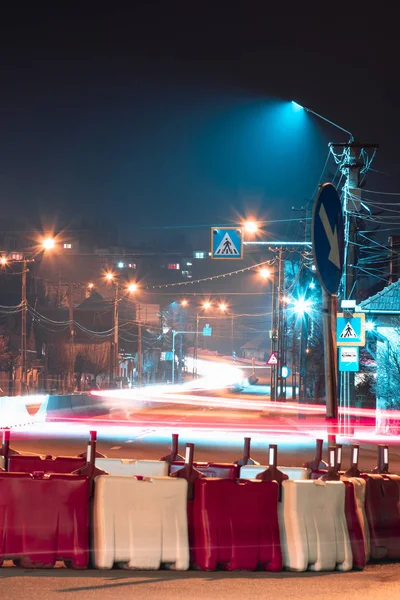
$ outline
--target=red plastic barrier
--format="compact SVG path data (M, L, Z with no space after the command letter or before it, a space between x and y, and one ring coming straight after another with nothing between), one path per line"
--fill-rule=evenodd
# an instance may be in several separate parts
M238 478L240 474L240 466L234 464L210 462L193 462L193 467L202 473L206 477L211 478L234 479ZM170 473L176 472L184 467L184 461L174 461L170 467Z
M86 464L86 458L80 457L68 457L66 456L54 457L50 455L45 456L13 455L8 458L8 472L30 473L37 472L53 473L68 474L82 467Z
M355 496L354 484L349 481L342 481L345 485L345 514L353 557L353 568L360 569L364 569L366 562L366 556L363 532L359 517L357 510L357 504Z
M396 560L400 559L400 477L393 475L368 475L362 474L361 476L366 479L367 484L366 487L365 510L369 527L370 537L371 558L375 560L384 559Z
M189 533L191 552L191 560L195 567L202 570L215 570L219 568L226 570L255 570L260 568L267 571L280 571L282 567L282 555L281 551L278 518L278 499L279 485L276 481L224 480L220 479L216 480L203 478L194 481L194 499L189 510Z
M0 566L5 559L14 560L18 566L25 568L36 567L53 567L56 561L63 561L74 568L84 568L88 567L89 550L89 478L72 475L50 474L0 473Z

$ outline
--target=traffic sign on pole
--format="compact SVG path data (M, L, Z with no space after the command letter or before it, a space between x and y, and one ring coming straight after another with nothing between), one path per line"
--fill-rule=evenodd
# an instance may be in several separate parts
M342 313L338 313L337 318L336 336L337 346L365 346L365 313L353 313L347 317Z
M330 183L325 183L320 188L319 194L314 203L312 218L311 231L313 256L317 274L323 290L324 340L324 355L326 398L326 414L328 418L336 420L338 415L337 372L337 349L335 341L336 319L336 296L342 275L344 263L344 222L340 197L335 187Z
M317 273L320 283L329 294L336 294L338 289L342 274L344 261L344 224L341 200L336 188L331 183L327 183L321 186L319 196L315 202L313 210L311 231L312 237L312 244L314 260Z
M275 352L272 352L269 357L267 361L267 365L276 365L278 364L278 360Z
M339 347L339 370L342 372L359 372L359 346L353 347Z
M225 259L243 259L243 240L242 229L233 227L218 228L212 227L211 230L211 257L218 260Z

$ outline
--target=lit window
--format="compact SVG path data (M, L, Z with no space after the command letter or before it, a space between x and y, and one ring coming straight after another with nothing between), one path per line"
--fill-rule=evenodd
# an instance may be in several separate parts
M188 278L190 274L190 272L186 270L183 270L182 272L182 276Z
M136 264L134 263L129 263L128 266L128 268L135 269L136 269Z
M23 255L19 253L11 253L10 258L13 260L19 261L23 260Z
M168 265L168 269L171 270L179 270L180 268L180 264L178 263L169 263Z
M65 248L63 249L72 249L72 244L70 243L64 243L63 247Z
M195 251L194 254L194 258L199 259L204 259L206 257L206 253L203 251Z

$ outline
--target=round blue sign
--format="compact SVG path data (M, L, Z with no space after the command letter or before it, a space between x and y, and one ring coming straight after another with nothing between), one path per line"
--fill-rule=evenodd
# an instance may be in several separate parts
M281 374L282 378L286 379L290 374L290 370L289 367L285 366L282 366L281 370Z
M342 275L344 259L344 223L341 200L335 186L330 183L326 183L321 186L319 194L315 201L313 209L311 233L312 239L312 246L315 265L318 277L321 284L329 294L336 294L339 286Z

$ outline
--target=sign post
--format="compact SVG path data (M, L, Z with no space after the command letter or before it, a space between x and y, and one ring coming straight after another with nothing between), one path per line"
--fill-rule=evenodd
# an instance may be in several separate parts
M320 191L314 203L312 219L312 247L316 270L323 292L324 340L325 383L326 387L326 415L328 419L336 421L338 416L337 369L336 325L337 305L337 292L342 275L344 259L344 225L341 201L336 189L330 182L320 186Z

